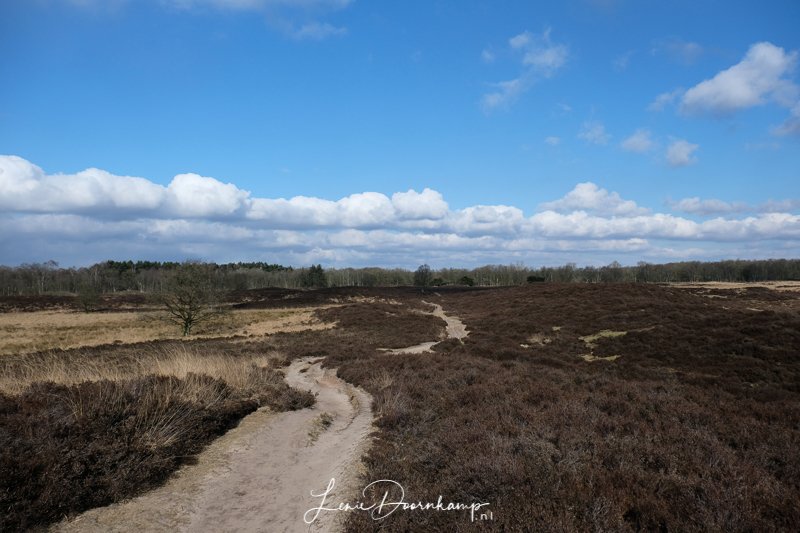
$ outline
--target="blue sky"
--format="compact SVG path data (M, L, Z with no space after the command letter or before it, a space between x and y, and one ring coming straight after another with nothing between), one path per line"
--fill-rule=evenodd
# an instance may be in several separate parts
M800 81L798 74L800 6L797 2L636 2L620 0L573 0L543 6L528 2L408 2L328 0L13 0L0 3L0 223L0 264L50 260L79 265L108 258L243 260L269 260L295 264L415 266L424 260L437 267L520 262L530 264L634 262L737 257L797 257L800 253Z

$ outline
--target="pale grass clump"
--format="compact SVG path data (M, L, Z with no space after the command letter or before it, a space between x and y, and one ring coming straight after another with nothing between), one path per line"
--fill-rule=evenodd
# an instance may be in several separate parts
M254 385L254 375L253 368L269 368L274 366L274 362L277 358L275 353L254 356L240 357L232 357L219 354L203 355L192 349L182 345L178 345L151 356L146 364L150 367L146 373L164 376L172 376L183 379L190 374L200 374L223 380L231 387L238 390L251 390Z
M107 360L95 360L77 352L70 359L48 354L41 357L30 357L6 367L0 375L0 391L9 394L19 394L33 383L40 382L50 382L66 385L73 385L90 381L102 381L106 380L115 382L125 380L140 374L128 368L123 368L112 364Z
M151 349L135 359L130 358L94 357L85 352L75 351L67 356L56 352L17 358L13 364L6 364L0 373L0 391L9 394L18 394L35 382L50 382L66 385L103 381L120 382L150 375L175 377L186 381L186 387L197 388L196 380L188 379L191 375L201 375L224 381L232 389L244 392L256 389L261 378L258 369L274 368L282 358L277 352L248 356L231 356L220 353L209 354L185 345L179 344L155 350ZM188 397L202 397L194 393Z

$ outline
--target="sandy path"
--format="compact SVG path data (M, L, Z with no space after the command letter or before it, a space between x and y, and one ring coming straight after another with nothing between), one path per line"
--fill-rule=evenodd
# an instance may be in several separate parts
M338 513L324 513L310 527L303 522L303 514L320 502L310 496L310 491L321 492L334 477L337 485L331 495L338 501L354 501L359 490L360 459L367 445L372 420L371 396L336 377L335 370L322 369L319 363L305 359L292 362L285 379L293 387L312 391L318 396L314 408L276 414L263 409L243 419L240 425L216 440L198 456L198 464L182 468L162 487L125 502L89 511L53 527L53 531L193 531L236 532L329 531L337 526ZM323 412L334 417L331 425L312 442L310 436Z
M469 333L464 323L457 317L449 316L445 314L441 305L435 304L429 302L423 301L425 304L432 305L436 308L432 313L433 315L442 319L447 323L446 330L447 338L450 339L454 338L460 340L466 337Z
M464 323L458 317L449 316L445 314L441 305L423 301L421 302L435 307L434 311L427 314L443 319L446 323L446 338L451 339L455 338L461 340L470 334ZM382 351L393 354L415 354L428 352L441 341L429 341L408 347L395 349L379 349Z

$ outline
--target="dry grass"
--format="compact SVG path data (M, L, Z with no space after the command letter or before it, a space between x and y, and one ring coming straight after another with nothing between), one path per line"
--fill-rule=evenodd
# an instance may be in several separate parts
M156 340L180 338L180 330L172 324L160 320L157 314L124 312L92 313L79 313L68 311L37 311L33 312L14 312L0 314L0 355L113 344L128 344ZM194 338L237 336L260 336L280 332L290 332L308 329L323 329L333 326L318 320L314 314L318 307L310 308L233 310L214 321L198 326Z
M222 352L209 352L194 345L172 343L168 345L144 348L135 358L98 357L94 354L78 350L71 352L66 356L56 353L43 353L6 359L0 374L0 392L8 394L19 394L33 384L39 382L50 382L68 386L88 382L108 381L119 382L152 375L178 378L185 381L193 375L202 375L222 380L233 389L243 392L255 390L253 368L275 368L285 361L277 352L232 357ZM201 392L188 394L200 398Z
M765 288L778 291L800 292L800 281L767 281L763 282L683 282L669 283L668 286L680 288L705 288L729 290L756 288Z

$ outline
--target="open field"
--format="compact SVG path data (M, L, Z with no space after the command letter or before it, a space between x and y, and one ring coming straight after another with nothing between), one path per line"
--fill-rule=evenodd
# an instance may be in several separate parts
M493 520L471 523L468 514L400 511L377 523L362 511L345 514L343 527L349 531L398 530L464 531L703 530L791 530L800 520L800 297L800 292L752 286L673 286L618 284L546 284L496 289L443 289L423 294L413 289L331 289L316 291L254 291L231 295L231 304L243 312L283 313L314 305L313 323L335 325L326 329L265 329L252 336L152 341L0 357L0 465L5 473L0 490L4 529L50 522L157 486L214 438L260 405L280 411L307 407L314 399L285 385L281 368L291 361L319 361L371 395L374 430L360 473L361 486L378 479L393 479L404 486L408 500L489 501ZM326 441L322 412L304 411L304 439ZM300 497L328 482L321 478L316 486L290 487ZM401 349L429 343L433 351L409 354ZM265 503L264 521L272 511Z
M155 340L176 339L181 337L179 328L161 319L159 313L152 311L139 312L135 311L119 312L85 313L65 310L0 313L0 355L35 352L56 349L67 349L108 344L128 344ZM287 309L234 309L214 321L198 325L191 338L231 337L236 336L260 336L281 331L291 331L332 327L316 319L314 314L315 308L291 308Z

